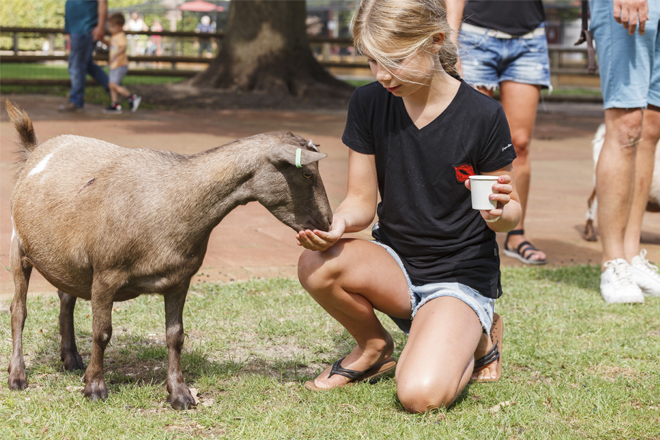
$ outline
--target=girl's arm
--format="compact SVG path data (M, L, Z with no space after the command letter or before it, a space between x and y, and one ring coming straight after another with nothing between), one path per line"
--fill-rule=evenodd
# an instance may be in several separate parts
M481 211L482 216L490 229L496 232L508 232L514 229L520 221L522 214L522 210L513 175L513 166L509 165L496 171L482 174L489 175L499 176L498 181L492 186L496 194L491 194L490 198L497 201L497 208L490 210L485 210ZM471 190L469 178L465 183L466 187Z
M298 244L308 249L324 251L333 245L347 232L357 232L369 227L375 216L378 197L378 185L374 155L368 155L349 150L349 163L347 195L335 212L332 224L329 232L307 230L299 232L297 236Z

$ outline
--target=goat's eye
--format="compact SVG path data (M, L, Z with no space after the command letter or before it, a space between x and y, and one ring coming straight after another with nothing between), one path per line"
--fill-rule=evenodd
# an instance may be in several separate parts
M312 176L312 174L308 172L306 172L306 171L302 173L303 178L308 179L310 179Z

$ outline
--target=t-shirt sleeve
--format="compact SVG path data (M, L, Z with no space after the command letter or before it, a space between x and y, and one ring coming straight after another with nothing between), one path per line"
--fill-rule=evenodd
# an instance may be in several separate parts
M500 105L494 115L488 136L480 154L478 165L479 173L496 171L512 163L516 157L515 149L512 144L510 131L507 119L501 106Z
M117 36L116 46L118 51L121 51L126 48L127 44L127 39L125 34L123 33L122 33Z
M367 114L367 109L360 96L360 88L357 88L351 97L348 108L347 120L342 138L342 142L354 151L365 154L375 154L372 132Z

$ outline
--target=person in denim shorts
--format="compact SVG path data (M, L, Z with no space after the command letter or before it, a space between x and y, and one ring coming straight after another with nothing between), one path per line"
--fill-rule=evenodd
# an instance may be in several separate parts
M304 385L307 389L320 392L371 379L395 368L397 394L404 409L414 413L451 405L470 380L495 381L501 377L502 318L493 311L496 300L502 294L499 253L495 232L510 232L520 220L521 209L512 174L515 154L502 105L460 80L455 65L459 55L452 41L443 0L362 0L352 24L357 50L366 55L376 81L356 89L351 98L342 141L349 148L347 196L335 211L330 231L306 230L297 233L298 243L306 249L299 258L298 275L301 283L311 296L352 335L358 346ZM472 209L469 175L496 175L489 199L497 202L493 209ZM408 336L398 361L393 358L394 340L377 317L376 309L390 316ZM372 232L375 242L344 235L369 228L377 213L378 221Z
M591 29L596 45L605 113L606 134L596 169L596 190L598 198L598 221L603 250L601 284L601 294L606 303L623 303L644 302L644 295L660 296L660 274L657 267L646 260L646 250L640 250L641 226L647 203L654 165L655 150L660 136L660 1L591 0Z
M492 97L495 90L499 87L501 100L511 131L512 139L517 156L514 165L514 172L523 210L523 216L517 228L507 234L503 252L506 256L516 258L526 264L546 264L546 254L535 247L525 239L525 221L531 182L530 146L541 88L551 89L548 47L545 32L545 14L541 0L518 1L482 0L447 0L451 28L457 30L463 78L480 91Z

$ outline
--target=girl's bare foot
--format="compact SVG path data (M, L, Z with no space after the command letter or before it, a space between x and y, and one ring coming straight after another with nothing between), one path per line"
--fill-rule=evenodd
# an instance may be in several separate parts
M485 366L482 370L474 371L470 380L495 379L497 372L496 370L497 360L496 360ZM474 359L476 360L486 355L493 347L493 343L489 335L483 333L474 354Z

